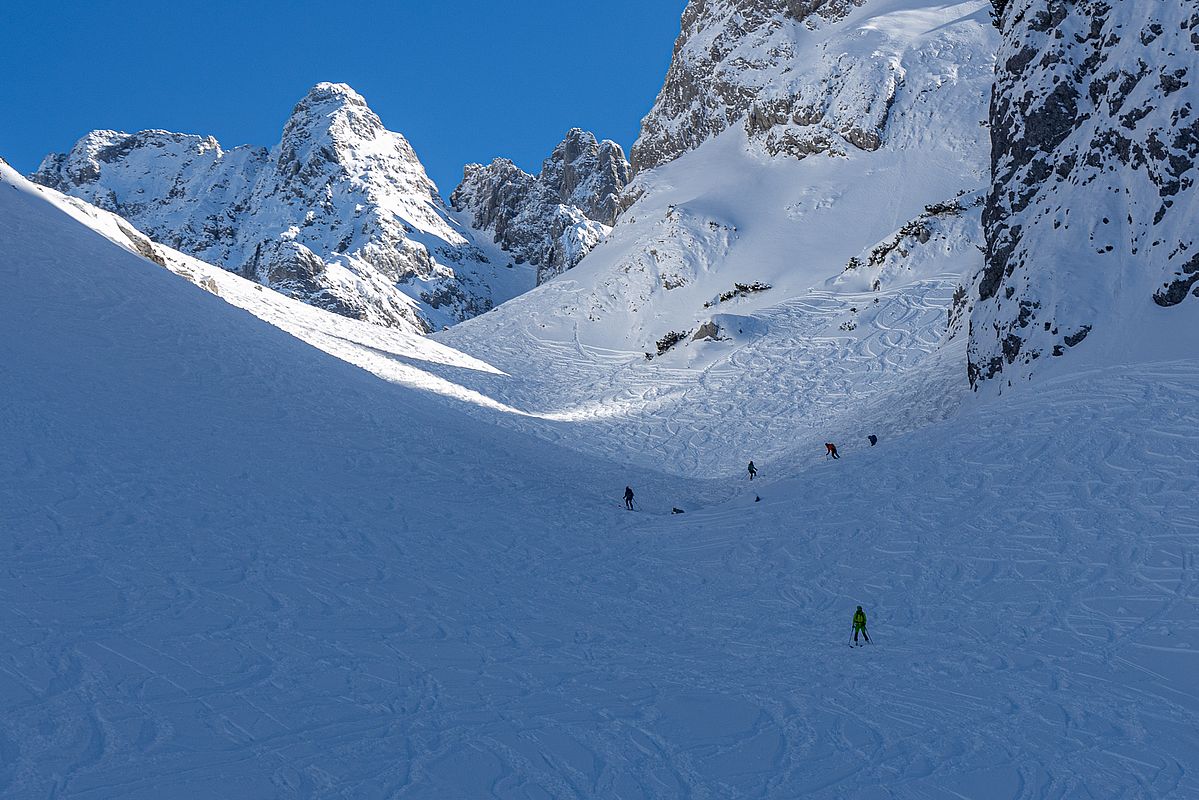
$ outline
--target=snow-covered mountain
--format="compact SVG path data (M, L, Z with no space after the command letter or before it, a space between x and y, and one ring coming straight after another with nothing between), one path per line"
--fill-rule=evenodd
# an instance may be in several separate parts
M1126 2L1044 0L1010 0L999 17L1004 31L990 111L993 180L985 212L987 255L972 319L969 354L971 381L1024 380L1047 363L1078 348L1110 362L1139 347L1162 348L1188 340L1199 310L1199 187L1199 13L1192 1Z
M509 159L497 158L490 165L470 164L465 167L463 180L450 197L453 208L466 214L473 227L492 235L494 242L513 255L517 262L536 265L538 284L573 267L608 235L618 213L618 197L629 180L629 165L620 146L609 140L598 142L593 134L577 129L572 129L544 163L537 177L520 170Z
M269 289L256 282L153 241L120 216L50 188L25 182L0 159L0 178L18 191L36 195L48 210L59 211L122 248L160 266L231 305L244 310L316 348L372 372L388 381L416 386L424 390L487 404L485 400L413 367L409 362L434 361L450 367L497 372L484 362L451 350L422 334L396 326L382 326L324 310Z
M876 150L858 147L821 124L807 127L843 139L836 149L803 157L772 149L768 137L750 129L750 103L734 123L664 163L640 169L621 197L623 208L610 235L573 269L486 314L434 335L436 340L491 363L511 378L477 372L459 378L467 387L517 408L552 409L557 428L512 416L502 421L559 441L601 443L611 459L694 474L740 475L748 452L778 470L797 466L806 441L860 441L870 430L891 437L953 415L968 397L964 331L970 287L983 266L980 198L988 183L987 106L998 39L986 1L875 0L810 25L784 23L791 45L777 51L773 68L782 82L814 73L832 54L891 65L904 80L896 84ZM841 88L849 96L874 96L892 83L890 68L856 71ZM729 25L728 37L740 31L735 17L704 18L703 35L723 39L712 25ZM698 2L686 13L685 21L727 6ZM662 427L638 417L641 407L672 421ZM642 141L656 142L659 129L650 115ZM746 64L744 80L767 80Z
M491 263L465 228L456 222L404 136L387 130L362 97L344 84L320 83L297 104L285 126L280 143L270 149L242 146L225 152L214 138L157 131L129 134L100 130L83 137L68 153L48 156L32 179L121 216L159 242L262 283L318 307L363 320L427 332L478 314L532 285L528 271Z
M716 313L750 314L819 288L838 277L863 253L885 244L922 214L986 186L988 161L985 123L997 38L984 0L945 4L907 0L878 0L863 5L832 3L795 19L797 4L706 2L689 4L666 85L634 148L638 173L622 195L623 210L610 236L569 273L510 303L498 316L470 327L478 331L533 317L546 336L654 353L657 342L671 332L695 331ZM964 285L981 267L980 238L940 248L942 259L924 259L919 270L905 272L912 280L947 274ZM757 123L767 98L798 110L818 106L828 113L812 123L781 122L767 130ZM806 159L772 145L782 135L834 138L841 143ZM963 209L963 234L977 236L979 208L971 201ZM685 106L714 124L701 124L672 105L682 94L690 98ZM878 139L865 143L845 121L852 117ZM719 67L694 61L720 53ZM756 292L739 292L736 285L772 287ZM829 71L836 62L847 66L834 80ZM662 137L669 128L684 138ZM905 277L896 269L888 284Z

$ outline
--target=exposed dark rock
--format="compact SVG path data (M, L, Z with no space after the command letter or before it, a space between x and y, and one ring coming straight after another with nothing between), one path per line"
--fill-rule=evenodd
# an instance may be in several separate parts
M1064 337L1063 342L1069 347L1073 347L1082 342L1093 328L1088 325L1081 328L1073 334Z
M745 297L751 294L758 293L770 290L773 286L760 282L755 282L750 284L735 283L732 290L721 293L715 301L705 302L704 307L709 308L720 303L726 302L738 297Z
M663 355L680 342L684 341L690 335L690 331L671 331L656 342L657 351L657 355Z
M1179 277L1154 294L1153 299L1160 306L1167 307L1176 305L1182 302L1194 287L1194 296L1199 297L1199 252L1183 264L1178 274Z
M969 294L966 286L959 284L956 288L947 313L947 330L948 338L952 338L960 332L964 321L968 318L970 309Z

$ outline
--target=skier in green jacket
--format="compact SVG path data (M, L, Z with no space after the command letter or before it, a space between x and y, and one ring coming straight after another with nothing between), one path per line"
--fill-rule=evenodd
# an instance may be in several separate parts
M857 643L859 630L867 642L870 642L866 627L867 622L865 613L859 604L853 616L853 641Z

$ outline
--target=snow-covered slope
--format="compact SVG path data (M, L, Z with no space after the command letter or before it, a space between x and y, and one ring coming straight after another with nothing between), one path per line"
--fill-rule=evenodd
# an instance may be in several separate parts
M958 418L822 461L820 446L792 469L765 467L755 485L667 477L595 458L606 442L579 438L570 452L497 425L511 411L479 408L386 382L301 343L81 225L53 198L5 171L0 187L0 623L0 796L17 797L717 798L1190 797L1199 794L1199 694L1192 679L1199 652L1193 498L1199 491L1199 363L1187 360L1074 373L969 409ZM725 404L757 400L709 374L710 426L697 427L652 396L630 399L617 413L660 440L669 429L702 452ZM860 603L869 615L873 649L847 649L850 613ZM629 482L644 513L622 512L617 499ZM895 320L882 320L873 347L889 347ZM485 373L463 362L436 367L458 377ZM453 354L426 350L422 371ZM565 431L568 418L532 423ZM335 318L313 308L315 325ZM531 379L538 355L521 364Z
M450 197L452 206L466 217L473 228L492 236L494 242L512 255L518 263L527 262L537 267L538 284L573 267L608 234L618 212L618 197L629 181L629 166L619 145L609 140L598 142L593 134L577 129L572 129L544 163L537 177L524 172L507 159L497 158L490 165L470 164L465 167L463 180Z
M948 4L911 0L884 0L849 9L844 18L794 30L795 47L773 53L778 75L801 76L840 48L867 61L876 50L904 76L889 105L885 138L874 151L850 146L801 159L772 151L745 124L735 124L668 162L638 173L624 195L631 201L608 238L572 270L491 312L438 335L439 340L493 363L513 379L467 376L468 385L522 408L554 396L554 410L572 414L579 423L553 435L608 442L611 456L694 475L740 473L747 458L743 446L765 461L792 459L799 444L898 433L951 413L967 385L962 329L970 287L982 266L979 194L988 178L986 115L997 36L983 0ZM675 430L624 418L622 410L648 401L677 425ZM681 430L702 430L709 447L697 448ZM857 74L863 93L875 78ZM653 141L656 129L648 121L644 139Z
M1004 33L991 109L993 181L986 212L987 267L980 281L970 340L971 381L1023 380L1071 350L1091 351L1091 363L1115 362L1141 346L1185 348L1199 326L1199 302L1188 298L1199 279L1199 244L1195 224L1199 207L1199 13L1192 2L1169 0L1151 3L1047 0L1010 0L1002 17Z
M492 263L474 243L469 231L455 221L405 138L386 129L361 96L343 84L321 83L296 105L275 148L240 147L224 152L214 138L154 131L129 134L99 130L84 137L69 153L48 156L33 180L122 216L156 241L254 280L316 306L359 319L425 333L482 312L531 286L531 271Z

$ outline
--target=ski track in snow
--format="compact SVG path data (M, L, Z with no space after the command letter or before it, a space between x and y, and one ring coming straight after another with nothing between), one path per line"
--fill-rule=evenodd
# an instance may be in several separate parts
M886 438L950 416L965 396L967 381L959 368L964 342L945 342L945 319L959 276L951 275L880 293L850 294L816 291L741 319L748 332L731 342L689 343L649 362L644 355L540 338L530 327L509 331L498 342L486 328L479 336L451 329L439 339L499 367L505 374L469 373L426 364L428 369L529 414L504 418L506 423L554 441L615 460L688 476L741 475L749 459L785 474L824 455L823 441L837 441L844 451L866 446L865 437L872 432Z
M388 383L300 343L78 227L31 192L0 182L0 265L10 290L0 294L3 447L0 459L0 795L11 797L991 798L1188 797L1199 795L1199 585L1196 581L1199 479L1199 362L1149 363L1049 379L987 402L962 403L959 344L940 342L951 282L933 280L882 295L876 310L862 297L815 292L758 313L772 334L655 359L518 336L487 351L455 342L510 374L420 362L424 368L497 401L498 408ZM849 649L849 617L856 603L866 608L876 646ZM646 513L620 511L619 491L631 481ZM822 461L820 442L847 437L841 461ZM765 468L752 486L738 474L750 456ZM879 447L865 447L866 420L881 425ZM858 305L858 328L840 329Z
M1105 417L1070 384L1027 404L1029 424L1015 436L1006 421L972 414L978 437L920 435L915 447L816 470L801 482L771 484L765 504L715 508L674 519L587 510L541 512L532 537L519 524L534 508L497 509L486 536L451 535L476 529L477 508L446 509L435 536L385 500L374 507L395 524L345 528L330 508L281 510L266 530L252 519L208 520L202 537L177 541L163 535L183 487L142 488L140 504L106 523L103 543L68 523L12 543L5 557L5 721L10 791L48 787L23 770L55 775L51 797L169 796L175 790L215 796L1074 797L1190 796L1195 785L1199 699L1192 678L1199 652L1196 614L1194 477L1178 471L1199 449L1193 426L1138 428L1138 420ZM1199 401L1199 370L1095 380L1106 402L1171 403ZM42 511L49 522L88 516L69 468L54 470ZM844 647L852 604L867 605L877 646L855 651ZM1033 463L1035 482L1058 483L1028 512L1007 495ZM367 474L381 463L354 452L346 460ZM909 468L913 451L929 458L921 471ZM1119 496L1097 509L1096 491ZM1118 502L1153 497L1153 506Z

